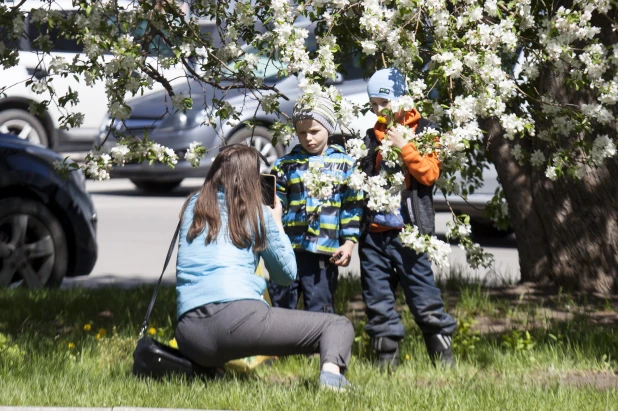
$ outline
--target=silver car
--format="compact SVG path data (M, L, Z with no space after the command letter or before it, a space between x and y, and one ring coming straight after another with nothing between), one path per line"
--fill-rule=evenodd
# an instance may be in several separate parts
M166 102L165 93L160 91L131 100L128 104L132 107L132 117L112 125L108 119L103 123L99 142L108 135L110 126L119 131L142 137L146 130L149 139L175 150L180 159L174 169L165 165L142 163L117 166L112 169L111 176L117 178L128 178L141 190L157 192L168 191L179 185L184 178L205 176L218 149L209 150L198 168L194 168L184 160L184 155L190 144L195 141L201 142L206 149L217 147L224 143L237 143L245 141L255 147L272 163L298 142L294 139L289 147L272 144L272 134L269 130L270 125L285 116L291 116L295 100L303 93L298 86L299 80L295 75L278 80L276 70L260 73L266 84L275 85L289 100L280 99L281 115L267 114L258 105L258 100L244 89L233 89L224 93L220 89L192 82L182 84L175 88L175 92L192 97L194 109L174 114ZM485 208L499 186L495 167L483 170L484 185L464 200L461 196L451 195L446 198L438 191L433 199L436 211L450 211L449 205L456 212L471 215L473 228L477 233L492 234L496 231L484 214ZM356 59L350 59L342 68L342 72L330 83L339 89L344 97L362 106L368 102L367 82L364 78L364 69ZM242 112L237 126L222 122L216 128L202 125L208 115L204 107L213 97L227 102ZM371 111L355 119L351 125L353 131L364 135L366 129L373 127L377 118ZM341 137L350 132L338 130L333 138L334 142L342 142ZM109 151L116 142L111 134L104 146ZM260 124L252 129L243 125L246 120ZM256 52L246 48L244 52Z
M194 109L183 112L173 113L166 103L164 91L154 93L128 101L132 109L131 117L122 122L116 121L113 125L107 119L102 126L98 144L109 135L109 127L114 127L118 131L142 137L146 131L149 139L175 150L179 157L178 163L174 169L165 165L129 164L112 169L111 176L129 178L138 188L151 191L166 191L178 186L184 178L205 176L214 156L219 150L209 150L198 168L193 168L183 157L190 144L195 141L202 143L207 149L220 146L224 142L228 144L246 141L258 149L271 163L284 154L288 148L272 144L272 134L268 128L276 121L292 115L294 103L303 91L298 87L299 79L295 76L289 76L282 79L276 78L276 73L263 72L264 83L276 86L288 99L280 99L280 110L282 114L265 113L256 98L244 89L234 89L224 92L217 88L195 82L184 83L175 88L175 92L192 97ZM341 91L342 95L358 104L367 104L366 82L363 78L363 69L358 61L351 60L331 83ZM206 103L214 98L225 101L242 112L238 124L232 125L226 122L218 122L216 128L202 125L211 113L204 109ZM375 115L368 113L354 120L351 128L362 133L375 123ZM108 152L115 144L115 140L111 134L103 146ZM259 124L252 129L245 126L244 121L250 121ZM293 140L290 149L297 141Z

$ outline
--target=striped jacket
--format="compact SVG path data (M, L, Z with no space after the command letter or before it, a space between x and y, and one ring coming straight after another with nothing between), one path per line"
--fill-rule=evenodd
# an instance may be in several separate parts
M357 242L360 235L360 224L363 206L363 192L351 189L343 182L354 172L355 166L354 159L345 153L344 149L338 145L329 145L323 155L310 154L299 144L293 148L291 152L277 161L271 171L277 178L277 194L283 205L283 225L294 249L324 254L331 254L346 240ZM302 180L303 175L308 169L309 163L322 162L325 173L335 174L342 183L333 189L333 194L329 200L320 200L309 196Z

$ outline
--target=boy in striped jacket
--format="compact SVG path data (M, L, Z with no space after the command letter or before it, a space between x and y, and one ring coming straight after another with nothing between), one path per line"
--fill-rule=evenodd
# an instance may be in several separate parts
M355 160L339 145L328 145L328 139L333 134L336 124L336 118L332 102L325 98L318 98L312 108L298 103L294 110L293 120L300 143L274 164L272 172L277 178L277 193L284 210L283 225L295 251L298 270L297 279L291 286L283 287L270 283L268 289L273 307L295 309L302 292L304 307L307 311L333 313L333 296L337 286L339 266L347 266L350 262L353 249L359 238L363 204L363 193L352 189L345 182L355 169ZM326 190L326 194L318 195L308 188L307 172L311 176L310 167L319 169L324 181L335 180Z

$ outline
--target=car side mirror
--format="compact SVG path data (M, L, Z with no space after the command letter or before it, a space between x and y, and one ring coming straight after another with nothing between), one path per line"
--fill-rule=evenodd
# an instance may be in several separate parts
M330 78L326 81L326 84L329 85L333 85L342 84L344 81L344 76L339 72L337 72L334 79Z

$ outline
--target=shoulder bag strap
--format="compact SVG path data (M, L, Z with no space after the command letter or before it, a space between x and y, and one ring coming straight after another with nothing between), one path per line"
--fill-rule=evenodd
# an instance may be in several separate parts
M145 318L140 329L139 336L143 336L148 327L148 321L152 311L162 280L164 274L173 253L174 248L178 237L181 224L180 220L177 226L166 257L162 272L159 279L154 291L146 313Z

